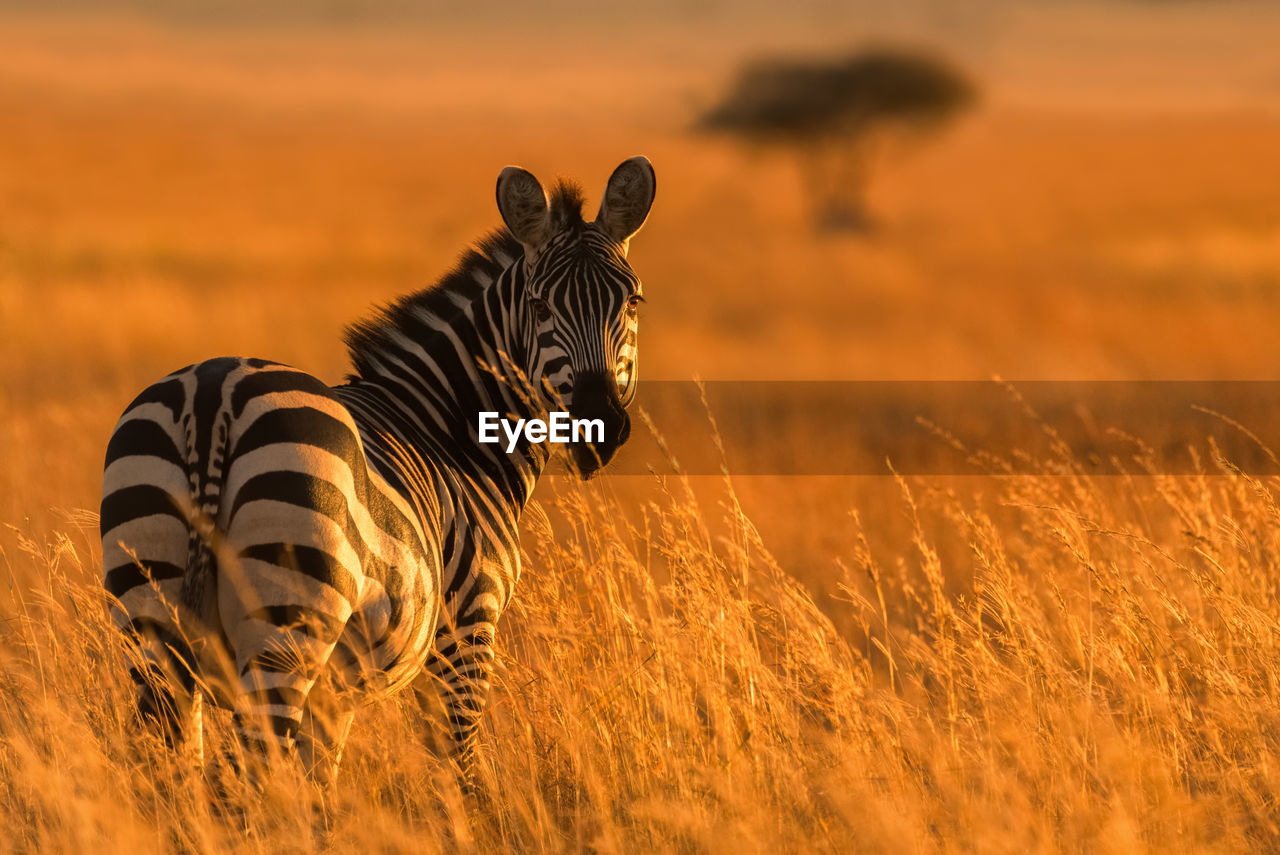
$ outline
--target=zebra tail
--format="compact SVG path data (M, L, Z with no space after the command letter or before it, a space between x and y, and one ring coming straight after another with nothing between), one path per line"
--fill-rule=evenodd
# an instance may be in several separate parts
M216 621L219 556L224 550L225 541L217 525L221 501L223 474L229 426L226 420L220 419L206 458L202 455L193 455L194 461L207 461L204 474L197 471L192 477L193 505L189 513L189 540L187 565L180 593L180 604L187 617L195 619L197 628L203 629L214 625Z
M197 628L209 626L213 620L217 599L217 562L214 550L205 537L193 532L192 542L188 551L188 561L180 593L180 605L185 616L196 621Z

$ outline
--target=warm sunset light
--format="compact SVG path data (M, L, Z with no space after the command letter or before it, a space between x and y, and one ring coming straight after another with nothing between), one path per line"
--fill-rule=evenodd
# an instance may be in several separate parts
M488 2L0 1L0 852L558 852L1270 852L1280 845L1280 7L1251 0L980 2Z

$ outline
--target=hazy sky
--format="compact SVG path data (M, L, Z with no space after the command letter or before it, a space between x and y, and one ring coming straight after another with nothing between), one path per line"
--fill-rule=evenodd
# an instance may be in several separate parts
M845 49L873 41L902 41L936 47L975 72L992 104L1152 111L1259 108L1280 112L1280 3L1234 1L1150 0L1143 2L1010 2L1006 0L916 0L888 3L865 0L652 0L643 4L569 0L530 5L509 0L478 0L464 4L426 4L404 0L278 0L269 4L239 0L64 0L58 7L85 44L85 20L216 36L252 34L260 40L296 43L315 37L356 44L390 36L400 41L411 59L401 71L412 77L414 64L449 63L462 54L475 77L486 70L538 75L548 69L590 73L594 65L665 64L670 75L729 68L744 57L766 53ZM47 5L30 0L0 0L0 14L23 17L37 14L49 24ZM10 45L29 54L42 48L28 32ZM389 69L395 52L379 59ZM330 71L343 63L331 58Z

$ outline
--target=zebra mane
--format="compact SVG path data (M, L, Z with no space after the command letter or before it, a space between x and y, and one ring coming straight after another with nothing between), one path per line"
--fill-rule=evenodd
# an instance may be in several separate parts
M455 266L431 286L399 298L376 310L372 317L352 324L345 329L344 338L352 363L353 372L347 375L348 382L374 375L373 360L377 353L388 349L396 332L412 328L421 329L421 319L428 317L448 319L453 317L499 277L506 268L524 256L523 246L505 226L488 233L464 252ZM581 188L575 183L561 179L553 188L550 199L552 223L556 230L580 228L584 223L582 213L584 199Z
M582 209L585 201L581 186L574 182L564 179L559 179L553 188L550 197L550 207L553 225L559 230L563 229L580 227L583 223Z

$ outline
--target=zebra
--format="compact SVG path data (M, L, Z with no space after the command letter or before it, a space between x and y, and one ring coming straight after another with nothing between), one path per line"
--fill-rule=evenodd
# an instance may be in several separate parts
M637 155L611 173L595 220L584 220L582 189L561 179L549 194L528 170L507 166L496 181L497 206L505 225L481 240L436 285L399 299L345 332L353 371L336 387L290 366L259 359L224 357L190 365L156 382L132 400L113 430L106 453L100 518L105 586L114 623L125 634L137 714L176 748L189 747L203 763L201 713L205 703L232 710L236 736L231 765L272 752L292 753L315 781L332 784L357 708L410 685L442 706L446 755L467 787L472 781L477 730L490 686L498 619L510 601L521 570L517 529L520 515L551 455L547 445L522 438L514 450L477 441L477 412L494 410L512 418L543 418L556 407L603 423L604 434L571 445L570 465L584 480L596 474L629 438L628 408L635 394L640 281L627 261L630 240L646 221L657 187L650 161Z

